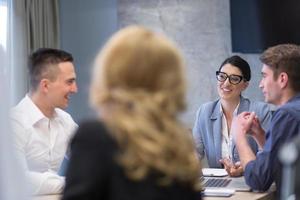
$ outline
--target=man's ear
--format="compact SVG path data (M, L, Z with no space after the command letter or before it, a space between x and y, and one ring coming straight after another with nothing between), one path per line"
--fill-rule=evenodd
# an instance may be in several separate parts
M41 80L39 86L40 86L40 90L44 93L48 92L49 86L49 79L45 79L45 78Z
M281 72L278 77L277 80L280 86L281 89L282 87L282 89L287 87L288 85L288 78L289 78L287 73L285 72Z

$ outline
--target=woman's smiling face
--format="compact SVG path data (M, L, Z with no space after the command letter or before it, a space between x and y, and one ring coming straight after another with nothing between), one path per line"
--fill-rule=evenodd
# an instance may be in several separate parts
M226 100L232 100L240 97L242 91L247 88L248 84L248 82L245 82L243 78L240 83L233 85L235 84L230 83L229 78L228 76L227 78L224 82L220 81L217 81L217 87L218 93L220 98ZM219 71L227 74L227 76L233 75L244 76L239 68L228 63L227 62Z

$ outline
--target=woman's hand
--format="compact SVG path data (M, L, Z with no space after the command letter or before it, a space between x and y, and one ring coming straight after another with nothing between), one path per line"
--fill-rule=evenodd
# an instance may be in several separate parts
M241 176L243 175L243 171L244 171L242 167L240 162L233 163L232 161L227 158L223 158L225 159L218 160L224 165L224 167L227 172L229 176L236 177Z

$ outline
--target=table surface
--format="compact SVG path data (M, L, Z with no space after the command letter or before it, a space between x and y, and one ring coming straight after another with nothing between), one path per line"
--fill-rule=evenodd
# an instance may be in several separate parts
M31 199L34 200L60 200L61 196L62 195L38 195L36 196L35 196Z
M274 192L255 193L256 192L235 192L235 194L230 197L205 197L204 200L244 200L270 200L275 199L274 194ZM60 200L61 196L62 195L41 195L39 196L35 196L34 195L33 200Z
M274 192L254 193L256 192L236 192L230 197L205 197L204 200L270 200L275 199Z

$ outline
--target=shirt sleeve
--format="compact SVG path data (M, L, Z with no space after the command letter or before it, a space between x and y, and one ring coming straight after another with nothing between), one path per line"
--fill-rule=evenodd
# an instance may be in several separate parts
M63 196L63 200L76 199L76 200L83 199L105 199L106 188L108 187L108 182L110 175L110 170L114 164L112 163L113 158L114 144L103 125L102 127L99 122L87 122L80 125L71 143L71 155L69 165L66 174L66 183Z
M284 111L279 111L274 114L270 127L266 134L267 139L263 150L256 155L256 160L250 161L246 166L244 175L247 183L252 189L262 191L266 191L270 187L273 182L280 183L281 171L281 165L278 158L278 152L282 144L292 139L298 133L299 129L299 124L288 112Z
M198 157L200 160L204 158L205 155L204 150L204 145L202 137L201 130L200 125L201 127L200 120L201 106L197 112L196 118L193 129L193 136L197 153Z
M66 155L65 155L68 161L69 161L70 153L70 146L71 140L74 136L74 133L75 135L77 128L78 130L78 125L68 113L65 113L65 122L64 120L65 125L68 125L66 133L69 134L69 138L67 142L68 145L67 146Z
M31 187L30 189L34 195L39 195L54 194L58 194L62 192L64 185L65 182L64 177L58 175L54 172L48 171L50 172L43 172L43 173L31 171L27 171L26 174L27 177Z
M25 148L27 135L26 134L25 128L19 124L17 120L11 120L12 125L12 129L14 136L15 142L15 146L17 157L19 160L21 164L21 166L25 172L27 182L29 183L29 190L30 190L32 194L36 195L49 194L54 194L61 193L62 190L64 185L64 177L59 176L55 172L51 171L42 173L38 172L30 171L27 164L26 157L24 149Z

